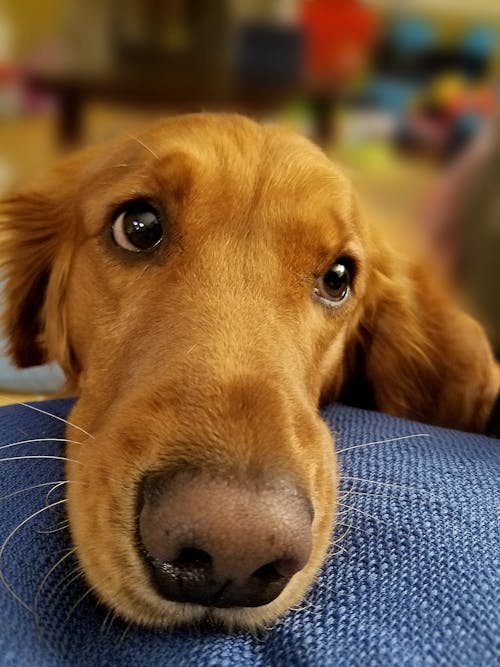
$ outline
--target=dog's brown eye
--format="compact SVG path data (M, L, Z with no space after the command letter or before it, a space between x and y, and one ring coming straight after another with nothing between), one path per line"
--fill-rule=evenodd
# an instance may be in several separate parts
M143 202L130 203L115 220L112 226L112 233L113 239L117 245L131 252L138 252L150 250L159 244L163 236L163 229L159 214L154 207L147 203Z
M338 305L348 297L351 285L351 276L352 270L350 266L351 262L347 259L341 258L331 265L328 269L318 280L314 292L315 296L326 305Z

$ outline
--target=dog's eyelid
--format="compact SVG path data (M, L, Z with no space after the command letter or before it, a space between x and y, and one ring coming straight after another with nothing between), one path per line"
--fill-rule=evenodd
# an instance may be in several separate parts
M319 287L315 286L313 289L313 300L318 302L325 307L330 310L334 310L339 309L344 306L346 302L352 295L352 291L351 286L347 288L345 296L341 300L337 301L332 301L322 296Z
M111 224L117 217L131 207L136 207L143 204L146 206L151 207L163 220L165 217L163 207L155 195L147 194L142 194L138 192L129 197L123 198L110 204L108 207L108 212L106 216L107 224Z

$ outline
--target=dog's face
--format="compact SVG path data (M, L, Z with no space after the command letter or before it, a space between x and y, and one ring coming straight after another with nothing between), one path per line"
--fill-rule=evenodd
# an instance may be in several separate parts
M78 429L69 428L67 446L68 507L72 537L87 578L103 601L130 620L163 627L210 617L227 626L254 627L272 621L302 598L326 556L336 505L337 474L332 437L318 412L320 404L361 383L373 405L392 413L475 430L483 426L499 385L483 332L441 293L427 272L400 258L361 217L349 181L321 152L304 139L236 117L199 115L167 120L142 133L78 155L41 185L6 202L4 260L7 278L7 321L14 357L21 366L56 358L79 394L69 420L93 435L85 440Z

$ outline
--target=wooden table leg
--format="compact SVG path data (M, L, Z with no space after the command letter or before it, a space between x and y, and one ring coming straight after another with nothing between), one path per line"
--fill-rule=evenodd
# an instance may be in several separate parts
M58 96L57 138L60 144L65 147L69 147L81 144L83 139L83 98L72 90L70 91L61 91Z

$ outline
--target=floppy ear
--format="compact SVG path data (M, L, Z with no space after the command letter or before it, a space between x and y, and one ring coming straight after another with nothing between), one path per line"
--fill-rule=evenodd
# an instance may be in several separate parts
M67 334L65 298L73 245L71 241L74 234L74 200L73 191L74 173L73 162L68 161L48 178L31 188L10 197L0 204L0 266L5 283L3 325L9 340L9 354L19 367L26 367L57 360L70 380L76 373Z
M499 389L499 373L484 331L478 323L463 312L444 287L437 273L433 274L421 264L415 264L400 257L389 246L380 246L374 258L374 268L368 287L365 310L350 349L346 376L353 378L345 389L347 400L362 396L364 404L394 415L458 429L480 431L484 429Z

